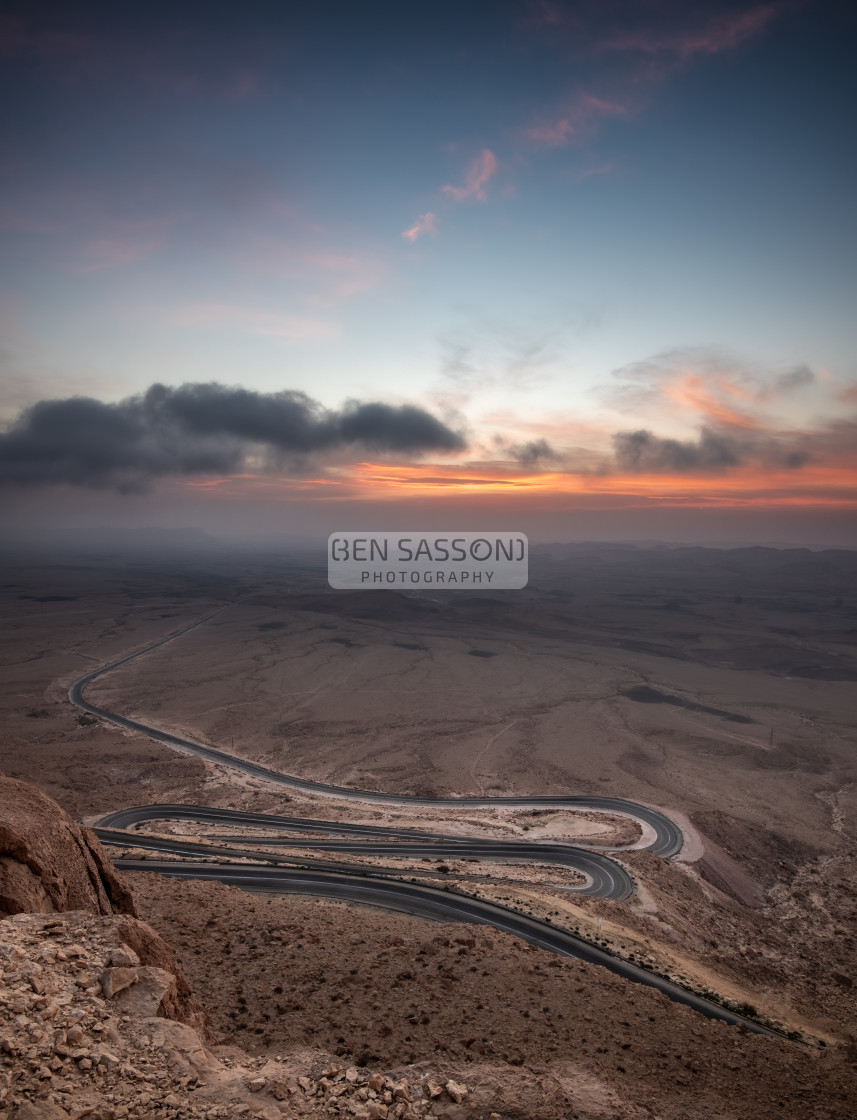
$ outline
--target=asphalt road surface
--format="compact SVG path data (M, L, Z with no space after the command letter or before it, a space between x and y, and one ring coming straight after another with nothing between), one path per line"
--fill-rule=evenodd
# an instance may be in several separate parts
M304 893L401 910L428 918L489 924L554 952L602 965L627 979L647 985L713 1019L741 1025L755 1033L782 1037L776 1032L613 955L579 937L508 908L461 894L391 878L332 870L194 861L116 860L118 868L189 878L214 880L265 893ZM652 827L655 836L648 850L669 859L681 850L684 837L676 824L658 810L621 799L592 796L555 796L420 798L336 786L287 775L99 707L85 699L85 688L102 675L181 636L213 616L209 615L145 647L86 674L71 686L68 699L77 707L112 724L145 735L179 752L192 754L276 784L336 798L403 806L412 805L457 808L505 806L599 810L627 815ZM564 845L491 843L458 837L437 837L433 841L417 832L292 818L271 818L263 814L240 814L188 806L150 806L110 813L99 824L116 827L141 821L194 813L194 819L242 822L246 826L373 836L385 835L414 840L410 854L443 852L453 858L467 858L477 844L497 858L529 859L544 859L549 848L554 863L588 856L596 870L607 875L591 883L605 897L627 897L633 885L623 868L605 856ZM213 846L167 839L168 851L189 855L187 845L200 849L197 855L215 856ZM127 832L105 841L137 846L159 839ZM373 844L376 854L403 855L401 844ZM358 846L338 841L322 843L328 850L349 851ZM245 855L239 851L223 849L224 855ZM276 864L277 858L266 853L261 857Z
M683 988L666 979L614 956L581 938L508 908L448 890L394 880L325 871L240 865L206 864L163 861L119 859L115 865L122 870L155 872L174 877L220 881L251 891L272 894L302 893L399 910L429 919L487 924L550 951L600 965L625 978L659 990L672 1000L690 1007L710 1018L745 1027L748 1031L773 1037L782 1035Z
M214 763L236 769L265 781L321 795L364 802L403 806L409 805L451 808L510 806L540 808L564 808L598 810L629 816L652 827L655 836L648 849L667 859L681 851L683 837L680 828L662 813L647 806L615 798L573 795L488 797L422 798L331 785L280 773L239 757L101 708L86 699L85 690L91 682L112 670L179 637L213 616L209 615L144 648L90 672L74 683L69 690L69 701L86 712L123 728L141 733L179 752L196 755Z
M213 838L234 841L241 847L260 846L288 847L345 853L367 857L378 856L408 859L472 859L506 863L513 862L554 864L581 872L587 878L584 886L567 888L596 897L624 900L633 894L634 884L629 874L620 864L599 853L564 845L488 841L475 838L455 838L451 843L447 839L422 836L417 843L411 840L363 841L238 836ZM137 847L205 857L224 853L234 857L269 858L268 853L257 853L192 842L182 838L149 837L142 833L118 831L128 823L157 819L181 819L264 828L283 827L283 822L296 818L281 818L192 806L150 806L110 814L99 821L95 831L101 841L116 846ZM402 834L394 829L385 830L376 826L372 835L384 834L388 837L398 837ZM297 820L302 824L315 823Z

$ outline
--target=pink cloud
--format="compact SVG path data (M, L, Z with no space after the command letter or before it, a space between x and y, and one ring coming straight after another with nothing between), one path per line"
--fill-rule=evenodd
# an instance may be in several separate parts
M402 237L413 243L421 236L425 234L436 234L437 230L437 215L432 212L427 212L419 216L410 228L402 232Z
M466 172L464 184L458 187L447 184L442 187L442 192L458 203L472 197L482 201L486 199L485 186L495 173L498 165L496 158L490 149L484 148L481 153L472 160Z
M170 230L179 220L178 214L158 217L127 217L114 213L108 202L94 193L72 190L57 191L0 207L0 227L21 234L37 235L59 241L62 246L61 252L67 266L80 273L89 273L129 266L152 255L162 247Z
M562 118L554 122L533 126L526 130L527 137L534 142L545 147L558 147L563 146L570 141L577 131L568 118Z
M346 246L341 248L331 244L331 233L299 217L293 224L302 227L292 232L281 228L288 223L271 221L269 215L280 216L273 208L264 207L261 214L254 214L248 221L229 224L212 232L211 241L232 269L244 279L265 278L288 284L304 307L324 308L334 306L376 289L387 279L391 262L372 248ZM283 207L283 217L291 218L288 208Z
M385 262L375 257L358 254L348 255L329 252L310 252L302 256L303 267L315 273L316 290L305 297L308 304L318 306L329 306L375 289L386 277L388 268Z
M682 60L687 60L698 54L715 54L727 50L735 49L747 40L761 33L778 14L777 5L770 3L743 12L715 18L702 27L674 32L661 32L650 30L643 30L620 36L604 44L607 49L636 51L652 55L671 54Z
M603 118L628 116L629 108L625 105L584 93L576 95L556 119L537 124L525 130L525 135L531 142L544 147L561 147L585 134L590 133Z
M180 326L199 329L221 329L236 330L261 337L270 338L287 345L296 345L328 341L336 337L339 332L338 325L333 322L259 310L254 308L218 303L196 302L174 309L171 315L172 321Z

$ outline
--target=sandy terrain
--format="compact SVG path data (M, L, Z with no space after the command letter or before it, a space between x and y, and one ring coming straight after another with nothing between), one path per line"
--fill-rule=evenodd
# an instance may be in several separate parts
M854 682L790 675L802 669L846 677L857 665L840 611L795 609L791 630L800 625L800 641L774 628L767 604L712 603L710 593L671 611L625 605L599 613L597 596L577 594L570 604L552 603L548 592L535 589L498 602L482 599L442 606L385 592L283 597L275 608L245 598L199 629L95 683L90 694L99 703L206 739L277 769L340 784L426 795L599 792L677 808L691 814L714 807L740 821L822 849L838 847L830 798L846 790L852 778ZM616 633L648 633L669 655L629 650ZM832 632L825 643L816 633L826 625ZM776 622L786 608L777 601ZM735 664L744 650L746 667Z
M368 1068L431 1062L472 1086L488 1081L496 1095L485 1104L505 1117L623 1117L686 1120L703 1115L725 1120L772 1117L846 1119L854 1073L846 1051L813 1048L743 1034L678 1007L653 991L624 983L596 966L557 957L485 927L421 922L404 916L304 899L247 898L237 889L214 884L186 884L135 873L129 876L141 914L175 947L183 970L211 1016L214 1029L236 1038L251 1053L266 1057L300 1046L318 1047Z
M642 851L621 856L641 888L628 904L568 895L537 867L511 870L502 883L470 883L467 888L541 914L703 991L747 1005L843 1056L851 1053L855 1019L855 809L856 556L846 552L588 549L543 549L525 592L423 598L392 593L330 593L317 573L266 560L148 563L9 564L2 577L4 697L0 769L38 784L81 820L127 805L170 800L448 832L625 846L641 836L635 825L594 814L408 810L286 793L93 721L67 705L66 688L87 669L133 650L219 607L208 623L94 683L93 701L303 777L403 794L596 793L646 802L693 824L694 842L679 861L668 864ZM221 888L141 885L153 924L200 949L188 931ZM320 913L331 945L359 922L405 922L375 912L295 900L271 905L303 907L299 925ZM404 1035L387 1035L370 1014L361 1029L385 1061L405 1061ZM230 910L234 943L260 941L259 908L242 913L240 898ZM207 992L214 1013L228 1029L233 995ZM484 957L484 989L496 995L508 980ZM198 900L185 916L169 901L179 888ZM582 987L597 1001L608 996L586 976ZM498 1004L488 1017L496 1031L504 1013ZM332 948L325 969L343 966Z

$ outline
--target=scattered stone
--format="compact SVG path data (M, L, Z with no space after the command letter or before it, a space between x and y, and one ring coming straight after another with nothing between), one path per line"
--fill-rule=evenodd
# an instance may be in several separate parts
M124 967L111 967L104 971L101 978L102 991L105 999L112 999L120 992L137 983L139 978L137 968L126 966Z
M435 1099L441 1096L444 1091L444 1086L433 1078L429 1077L426 1082L426 1089L430 1098Z
M134 968L139 966L141 962L136 952L126 945L123 944L110 951L108 960L111 966L119 968Z
M286 1080L274 1080L269 1083L269 1089L272 1095L278 1100L287 1100L292 1095L298 1091L298 1086L296 1081Z
M394 1084L392 1091L394 1099L401 1100L408 1102L411 1100L410 1087L408 1080L404 1078Z
M446 1092L455 1103L460 1103L464 1100L468 1093L467 1088L453 1080L448 1080L445 1086Z

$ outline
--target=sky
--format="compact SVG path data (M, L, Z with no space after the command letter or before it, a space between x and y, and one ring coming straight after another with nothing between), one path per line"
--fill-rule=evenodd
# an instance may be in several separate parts
M0 23L0 88L4 108L0 152L0 511L13 532L111 526L192 528L237 541L311 540L342 529L516 529L538 540L649 540L857 547L857 358L855 336L857 74L851 57L857 16L838 3L635 0L507 0L416 3L72 3L13 3Z

